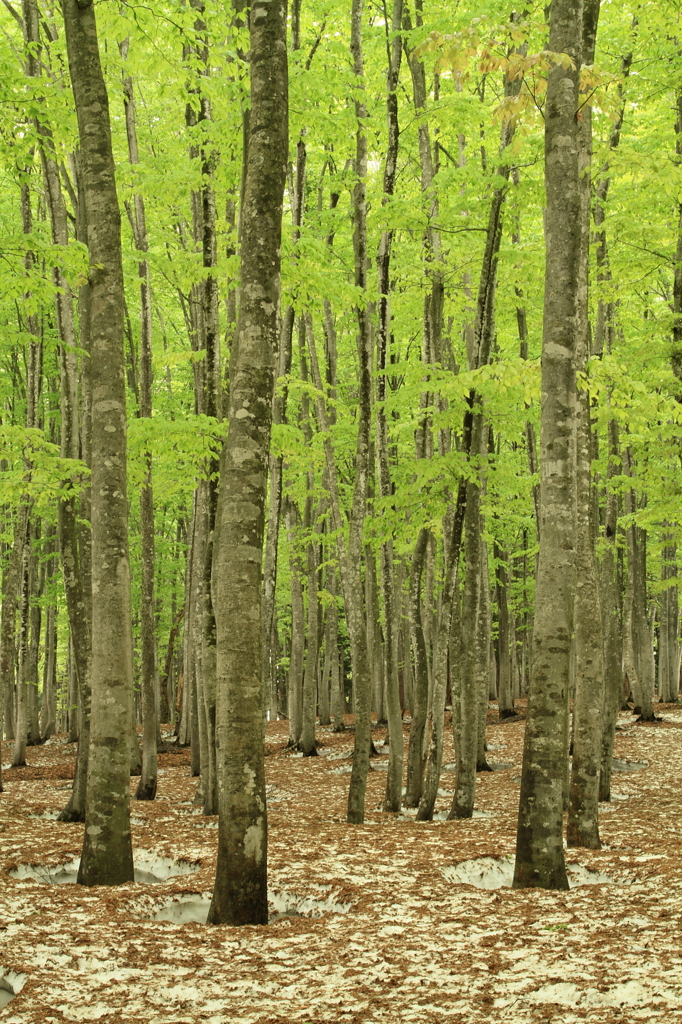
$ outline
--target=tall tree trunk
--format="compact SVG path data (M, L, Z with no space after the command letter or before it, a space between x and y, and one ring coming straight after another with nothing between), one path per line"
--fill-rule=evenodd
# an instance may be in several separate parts
M549 71L545 112L545 181L546 191L545 236L546 256L542 369L540 536L529 702L525 735L514 876L514 888L568 889L562 838L563 791L567 752L568 691L574 591L574 527L575 505L573 457L575 430L576 384L574 356L580 323L581 293L580 260L581 236L581 198L578 144L579 75L582 33L583 0L553 0L550 11L549 50L570 55L574 66L554 65Z
M214 891L208 918L211 924L267 924L267 820L263 744L261 620L261 579L267 474L277 345L282 209L288 145L288 92L285 1L268 4L255 0L250 12L250 131L245 159L245 179L241 216L241 300L231 365L228 438L225 445L214 566L217 643L217 744L219 763L219 816L218 856Z
M476 465L478 478L467 481L465 523L465 564L466 572L462 600L461 622L462 652L460 684L459 734L454 737L457 762L456 788L449 817L470 818L473 812L477 762L480 673L482 598L482 539L480 466ZM483 412L478 410L474 415L470 453L478 464L487 446L487 434Z
M88 756L89 752L91 690L90 681L91 643L90 528L80 524L90 518L89 485L82 488L81 495L68 493L59 502L57 528L69 628L73 646L76 677L79 694L80 722L78 748L73 788L68 803L58 817L63 821L84 821ZM55 267L54 278L57 288L55 298L60 344L60 385L61 457L89 461L88 429L84 431L85 444L81 446L78 393L79 387L77 344L71 289L61 270ZM43 123L41 153L54 242L62 247L69 244L68 220L51 133ZM81 286L80 315L80 346L89 352L89 283ZM87 242L84 205L81 194L78 201L76 235L79 241ZM83 359L81 380L85 406L89 393L89 356Z
M510 624L510 618L508 596L508 587L507 552L495 542L494 554L496 566L496 597L498 608L498 680L497 688L498 712L500 720L515 716L512 663L515 656L512 652L512 643L515 647L515 631Z
M477 695L478 702L477 713L477 739L476 772L490 771L486 756L486 733L488 705L493 683L493 674L491 670L494 662L492 639L492 618L489 581L488 549L484 534L484 518L481 514L481 527L480 606L476 635Z
M132 700L132 642L127 517L125 364L123 311L124 302L119 213L109 119L108 97L100 63L93 3L64 0L63 7L68 57L79 130L82 183L89 254L92 411L92 634L96 641L92 654L92 712L84 839L78 882L85 885L116 884L133 880L129 806L129 725Z
M628 560L627 581L627 604L625 650L625 661L626 669L637 707L642 721L654 721L653 696L655 676L652 637L647 615L646 570L646 532L633 522L626 528ZM625 492L625 512L633 517L637 511L637 495L633 488ZM632 478L634 473L630 451L626 448L623 454L623 472Z
M398 676L398 637L396 631L393 542L389 537L381 546L381 582L385 619L384 670L389 742L389 759L384 806L384 811L395 812L400 810L402 791L403 736ZM388 426L385 406L389 340L390 334L390 268L393 230L382 232L378 255L379 321L377 335L377 384L376 439L377 473L380 493L383 499L389 498L392 492L389 457ZM394 0L390 27L386 23L386 38L388 65L387 94L388 143L383 180L384 204L394 191L399 143L398 106L397 92L402 52L401 28L403 0Z
M371 699L370 677L366 667L367 650L362 603L361 563L362 555L362 534L367 502L370 456L372 348L368 307L364 301L356 307L357 325L357 347L359 364L358 409L358 429L354 473L354 483L346 571L347 586L344 593L346 617L354 650L353 683L356 722L353 763L348 795L347 818L349 823L361 824L364 820L364 804L371 743L370 703ZM356 87L355 114L357 122L356 137L355 182L353 193L353 221L354 283L359 294L364 296L367 288L367 212L366 189L368 147L365 121L367 114L364 91L365 86L362 35L363 0L352 0L350 46Z
M27 715L28 715L26 685L26 677L28 657L29 608L30 596L30 560L31 532L30 509L27 503L27 511L25 516L21 516L19 521L23 523L23 534L20 540L21 547L19 577L19 625L17 649L18 656L17 660L14 729L14 744L11 765L15 767L26 765Z
M422 622L422 578L430 532L421 528L412 557L410 581L410 624L414 664L414 682L412 716L409 739L406 790L404 803L406 807L417 807L421 798L423 776L426 759L424 737L428 708L428 680L427 651Z
M40 721L41 737L44 742L49 739L57 732L56 698L57 646L57 610L54 605L50 605L47 611L45 631L45 655L43 679L43 702L41 708L41 717Z
M263 612L262 631L263 679L264 695L268 690L274 669L273 664L274 653L272 647L275 623L275 598L278 564L278 546L282 509L283 456L271 454L269 460L268 513L263 575ZM277 377L287 377L291 370L292 354L292 340L295 316L293 307L288 306L281 323ZM288 390L285 386L281 392L276 393L273 400L273 426L286 422L286 413ZM271 715L275 718L278 710L276 700L270 700Z
M317 745L315 735L318 681L319 633L319 611L320 605L318 593L318 549L317 530L311 521L310 527L313 534L307 545L307 570L308 610L307 643L302 692L302 714L301 749L305 757L317 755ZM308 488L312 491L313 475L308 473Z
M570 780L567 837L569 847L601 848L598 820L599 776L601 762L602 714L604 699L604 645L600 593L595 546L597 527L593 515L594 506L591 473L592 449L590 396L584 385L577 393L576 436L576 536L574 618L575 690L573 710L573 755ZM592 137L591 108L585 106L580 124L580 174L582 194L581 295L580 326L576 347L576 371L584 375L587 368L589 333L587 293L588 287ZM585 0L583 19L583 62L591 66L594 59L600 0Z
M617 420L610 419L607 426L608 466L603 540L604 544L600 567L600 576L604 645L604 694L601 762L599 780L599 801L610 801L612 759L617 718L622 699L623 669L623 634L617 574L617 561L616 542L620 496L608 482L620 473L619 431ZM597 186L594 210L595 243L598 281L602 284L611 280L606 231L604 225L606 213L605 208L611 181L608 161L602 170L603 176ZM594 354L601 357L604 352L611 354L613 344L615 309L614 302L599 298L594 336ZM612 129L609 144L610 151L616 149L619 145L625 105ZM625 79L629 74L632 62L632 52L623 58L622 75Z
M338 592L337 570L333 565L327 568L327 588L332 598L332 602L327 612L328 619L329 637L331 645L331 692L330 701L332 706L333 732L343 732L345 728L344 714L345 710L345 695L344 690L343 659L339 653L339 611L336 599Z
M277 575L278 541L281 515L283 462L283 456L271 454L269 465L269 505L263 577L263 685L266 694L271 674L272 648L275 620L275 594ZM291 199L292 220L293 224L292 241L295 246L300 236L304 210L307 155L305 142L303 136L297 142L295 174ZM286 309L281 326L277 377L286 377L291 372L293 331L295 322L295 309L290 305ZM285 385L273 398L273 424L279 425L285 422L289 388ZM291 16L291 52L300 49L300 0L293 0ZM277 706L270 708L276 717Z
M154 511L152 481L152 453L145 451L145 476L140 495L140 514L142 575L140 608L142 736L142 762L140 779L135 796L139 800L151 800L155 798L158 778L157 753L158 712L157 703L157 660L154 583L155 565L154 534ZM141 254L138 263L138 276L140 280L140 368L139 376L140 418L152 419L152 310L149 262L146 256L148 246L144 197L135 193L132 206L126 204L136 249ZM123 73L123 92L129 159L133 167L139 163L133 79ZM121 58L126 61L129 43L126 39L120 46Z
M297 526L300 521L297 508L291 499L287 499L285 517L286 521L290 554L291 618L291 641L288 683L289 747L298 750L301 739L303 716L302 696L304 663L305 621L302 579L303 572L300 553L297 542Z
M607 492L604 528L604 548L601 565L601 584L604 645L604 691L602 748L599 787L599 801L610 801L611 773L617 716L622 702L623 676L623 637L618 590L616 542L619 496L610 487ZM608 425L609 479L618 474L620 465L617 421L611 419Z
M41 740L39 723L38 676L42 614L41 601L45 583L45 563L39 566L37 549L31 552L31 566L30 570L31 586L30 635L28 651L27 682L28 711L27 724L27 744L31 746L40 744ZM40 520L34 524L36 542L40 542Z
M677 581L676 546L673 536L669 533L663 536L665 543L662 553L661 578L664 588L660 594L659 656L658 677L659 699L663 702L674 702L678 701L679 677L679 656L678 647L679 613Z

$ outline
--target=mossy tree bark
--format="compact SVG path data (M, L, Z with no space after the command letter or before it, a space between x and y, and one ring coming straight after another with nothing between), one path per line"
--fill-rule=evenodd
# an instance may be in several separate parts
M577 396L576 443L576 553L574 610L575 688L573 719L573 756L570 780L567 838L569 846L599 849L598 807L604 691L604 643L602 629L601 599L595 548L597 525L594 521L593 485L591 476L592 434L589 391L582 385ZM576 371L581 374L586 374L589 343L588 306L587 302L590 222L590 175L592 151L592 132L591 109L585 105L580 123L580 175L582 195L581 227L582 231L580 282L581 306L580 330L576 347ZM584 0L582 60L590 66L594 59L600 0Z
M158 778L157 751L158 711L157 693L158 677L155 619L155 537L152 479L152 453L149 449L145 453L145 477L140 496L141 557L142 568L140 618L141 664L142 748L142 768L136 795L137 800L151 800L155 798ZM139 253L138 272L140 283L140 370L139 374L140 418L152 419L152 313L150 271L147 257L148 245L144 197L136 192L132 204L125 203L136 247ZM133 79L124 73L123 92L129 159L133 167L139 163ZM126 61L129 45L127 40L120 45L121 58Z
M569 669L573 618L574 525L575 507L573 456L576 401L575 351L580 323L580 296L581 198L578 151L579 70L581 57L583 0L553 0L550 11L549 51L570 56L571 65L556 61L549 71L545 115L545 180L546 192L545 235L546 257L542 364L540 539L528 714L525 735L513 887L568 888L562 840L563 789L566 766Z
M261 579L264 524L273 393L277 353L282 211L288 144L288 85L285 0L267 3L255 0L250 13L250 118L241 219L241 300L231 365L228 436L224 451L214 564L217 659L217 735L219 826L217 870L208 923L238 925L267 923L267 820L263 744L263 706L261 632Z
M130 724L132 701L132 642L127 511L125 362L124 355L124 301L119 212L110 131L108 98L100 61L94 5L88 0L64 0L63 9L69 66L79 129L82 192L86 218L89 255L92 416L92 609L92 712L83 851L77 881L86 885L125 883L133 879L129 786Z

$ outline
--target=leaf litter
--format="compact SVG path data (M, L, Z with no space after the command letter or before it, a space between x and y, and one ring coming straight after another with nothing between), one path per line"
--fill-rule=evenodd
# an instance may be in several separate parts
M286 752L287 722L268 724L269 846L270 925L244 928L210 927L192 918L189 906L208 908L215 867L215 819L195 814L187 750L162 755L157 801L133 804L133 840L138 864L145 858L161 879L111 888L45 884L44 875L78 864L83 826L58 822L52 817L66 801L63 780L73 772L73 747L61 741L29 750L29 767L6 771L0 803L0 1007L0 1020L9 1024L98 1021L104 1024L368 1024L527 1023L560 1019L563 1023L634 1024L641 1021L671 1022L682 1017L682 880L680 876L679 780L682 773L682 709L667 704L661 723L644 724L624 715L616 739L616 758L643 767L613 775L613 798L600 822L602 851L567 850L568 868L585 882L563 893L478 887L473 876L487 866L508 881L514 849L523 721L489 722L490 748L502 748L515 769L478 775L476 817L463 821L445 821L452 789L442 789L431 824L379 811L386 779L380 772L369 773L364 827L345 824L347 780L333 769L349 752L349 736L318 730L325 757L298 759ZM12 876L23 865L35 866L44 877ZM179 863L196 868L190 875L169 873ZM455 756L448 736L444 762Z

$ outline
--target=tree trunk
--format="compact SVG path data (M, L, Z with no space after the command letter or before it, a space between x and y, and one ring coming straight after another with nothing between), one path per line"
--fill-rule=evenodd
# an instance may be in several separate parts
M456 786L450 817L471 818L473 811L477 763L480 678L482 587L489 585L482 580L482 558L481 485L480 478L467 481L465 524L465 559L466 571L462 602L461 620L462 654L460 684L460 710L459 735L455 736L455 745L457 769ZM475 412L472 432L471 453L478 461L487 447L487 433L483 413Z
M208 919L213 924L266 924L268 919L267 888L267 818L263 751L261 585L265 500L277 346L277 313L279 302L281 226L288 139L286 3L265 4L256 0L250 12L250 131L245 159L245 180L241 216L241 296L239 318L231 360L228 440L225 444L214 563L217 658L217 748L219 763L219 835L215 886Z
M603 732L599 790L599 801L610 801L611 772L617 717L622 701L623 677L623 633L618 595L616 541L619 495L610 488L607 492L604 532L605 545L601 565L601 583L604 644L604 689ZM612 420L608 423L609 477L617 475L620 469L619 462L618 427L616 421Z
M356 720L353 763L348 796L347 823L361 824L364 820L364 804L371 743L370 703L371 699L370 677L366 667L367 649L362 603L361 563L362 557L362 530L366 512L370 458L372 344L368 309L364 301L356 307L359 372L358 401L358 428L346 574L347 584L344 594L347 621L353 649L353 688ZM352 0L350 46L357 92L355 101L356 131L355 182L353 190L353 222L354 282L359 294L364 296L367 288L367 211L366 190L368 146L365 121L367 114L364 91L364 62L362 44L363 0Z
M576 430L576 484L574 634L575 690L573 710L573 755L570 779L567 837L569 847L601 848L598 821L599 776L601 763L602 713L604 702L604 645L600 593L595 546L598 525L593 521L593 492L591 474L592 446L589 392L582 386L577 395ZM589 332L587 293L588 287L592 137L591 109L587 105L582 114L579 134L582 201L581 285L580 328L576 345L576 372L583 374L587 371ZM583 20L583 62L591 66L594 57L600 0L585 0Z
M665 534L664 538L667 542L662 552L661 578L664 588L660 596L659 655L658 680L659 690L659 699L663 702L674 702L678 701L679 677L679 659L678 646L679 612L677 582L676 547L672 534Z
M336 641L336 637L331 635L329 616L326 614L323 627L324 639L324 655L321 666L318 690L319 720L321 728L331 726L330 706L332 659L332 646Z
M124 303L119 214L111 141L107 93L100 63L93 3L65 0L63 7L68 56L79 130L82 182L90 263L90 323L92 406L92 635L96 640L92 654L92 712L84 841L78 879L82 885L115 884L134 880L129 815L129 725L132 700L132 643L127 519L125 366L123 309Z
M263 679L264 694L268 692L270 680L273 674L273 659L272 640L275 624L275 598L278 564L278 545L282 508L283 456L271 454L269 460L268 517L263 575L263 621L262 625ZM277 374L279 378L288 376L291 370L293 329L295 316L293 307L289 306L282 320ZM285 386L280 393L276 393L273 402L273 426L286 422L287 390ZM277 714L276 700L270 700L270 710L275 719Z
M385 811L396 812L400 810L402 791L403 738L398 676L398 637L396 631L393 542L389 537L381 546L381 582L385 619L384 670L389 742L389 759L384 806ZM382 232L378 255L379 321L377 335L377 383L376 440L377 472L380 494L384 499L389 498L392 492L389 458L388 426L385 408L386 392L386 374L390 333L390 268L393 230ZM394 0L391 24L385 26L388 63L387 98L388 142L383 180L384 204L394 191L399 141L398 106L397 91L402 52L401 28L403 0Z
M286 519L290 556L291 604L291 641L288 684L289 747L297 750L300 745L303 721L303 698L302 694L304 665L305 620L302 578L302 566L297 542L296 531L300 518L294 502L287 498L285 515Z
M617 420L610 419L607 426L608 465L605 514L604 519L604 546L600 568L601 599L604 643L604 696L601 762L599 780L599 801L610 801L612 763L617 717L622 701L623 675L623 633L617 574L616 540L620 497L608 483L620 471L619 434ZM604 168L603 177L597 186L594 210L595 243L598 281L602 284L611 280L606 232L604 227L606 202L611 181L608 161ZM594 336L594 354L598 356L612 351L614 330L614 303L599 298ZM622 105L619 117L612 129L609 144L610 151L619 146L624 110ZM623 58L622 73L624 80L629 74L633 58L631 52Z
M73 648L80 709L79 741L73 787L68 803L59 816L60 821L85 821L85 797L89 748L91 691L90 678L91 650L91 617L90 532L88 526L82 527L81 522L90 518L89 484L81 491L80 502L76 494L69 493L59 501L57 528L69 628ZM84 442L81 446L78 396L79 386L77 340L74 321L72 292L61 270L55 267L54 278L58 288L55 298L60 344L60 382L61 457L89 461L89 427L84 428ZM41 153L53 239L57 245L66 246L69 241L68 221L51 134L43 123ZM85 283L80 292L80 346L89 353L89 284ZM82 193L78 201L76 235L79 241L88 242ZM89 397L89 356L83 359L81 379L84 409Z
M508 586L507 553L496 542L494 552L496 567L496 596L498 608L498 678L497 687L498 715L501 720L515 715L512 671L514 655L512 651L512 644L515 644L514 629L510 627L510 619L508 599Z
M568 889L562 841L563 790L566 762L569 671L573 613L574 529L575 505L573 459L575 428L576 384L574 356L580 321L581 295L580 290L581 196L578 153L579 74L582 30L582 0L553 0L550 11L549 51L570 54L574 67L553 66L549 72L545 113L545 181L546 191L545 236L546 254L542 370L540 534L529 702L525 735L517 836L514 888Z
M158 720L157 697L157 661L154 584L155 562L154 539L154 512L152 482L152 453L148 450L145 454L145 476L140 495L141 560L142 570L140 612L141 659L142 749L142 762L140 779L135 796L139 800L153 800L156 794L157 782L157 738ZM135 193L132 206L126 204L136 249L141 254L138 263L138 276L140 280L140 362L139 375L140 417L150 419L152 415L152 308L149 264L146 255L148 248L144 197ZM123 92L129 160L134 167L139 162L134 95L132 78L123 73ZM119 46L124 63L128 53L128 39Z
M317 530L311 521L312 538L307 543L307 568L308 612L307 644L302 692L301 749L305 757L317 755L317 745L315 735L315 729L317 702L319 643L318 549ZM308 487L311 492L314 483L313 474L308 474Z
M476 666L478 695L476 772L491 771L486 758L486 734L488 706L493 679L494 657L492 645L492 618L490 596L487 543L484 537L484 519L482 514L480 526L481 535L480 603L476 637Z
M27 745L31 746L41 744L39 718L38 685L38 675L42 616L41 599L43 594L45 581L45 564L39 567L37 550L31 553L31 567L30 571L31 585L30 636L28 651L27 681L28 691ZM35 540L40 543L40 521L35 523Z
M14 529L14 537L12 547L3 576L2 589L2 607L0 619L0 743L4 734L3 725L6 729L12 723L3 721L7 702L14 688L15 674L16 622L17 603L21 589L23 557L28 520L28 504L22 501L19 508ZM0 792L2 792L2 776L0 767ZM15 738L8 731L7 739Z
M421 529L413 552L410 581L410 620L414 665L414 680L412 718L409 739L406 790L404 803L406 807L418 807L421 796L423 776L426 759L426 751L424 742L425 730L428 708L428 679L427 652L422 621L421 585L429 535L427 529Z
M57 730L56 711L57 621L57 609L52 603L47 610L45 630L43 681L43 691L40 720L40 731L43 742L51 738Z
M20 611L18 649L15 720L14 725L14 744L11 767L26 765L26 754L28 723L28 705L27 684L30 617L31 575L31 543L32 525L29 511L27 516L25 533L22 542L19 607Z
M343 732L345 728L344 716L345 710L345 702L343 664L343 660L339 655L339 612L336 598L338 593L337 569L332 566L327 569L328 579L328 584L327 588L332 597L332 602L328 610L329 636L332 647L331 652L331 701L334 732Z

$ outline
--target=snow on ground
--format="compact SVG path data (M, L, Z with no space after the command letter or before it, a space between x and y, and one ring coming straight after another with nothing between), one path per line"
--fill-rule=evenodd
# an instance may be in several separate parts
M468 1024L590 1021L601 1024L682 1021L682 881L679 870L682 823L679 814L682 767L682 709L667 705L662 723L644 724L622 715L615 757L645 767L614 773L614 799L601 818L602 852L567 851L575 886L568 892L514 891L507 886L515 837L523 721L489 724L490 748L504 751L499 770L477 776L477 816L468 821L420 823L408 815L387 815L380 810L386 774L370 772L365 826L344 823L348 778L338 770L351 750L352 735L319 731L324 756L304 760L285 753L286 722L268 725L269 877L271 924L259 928L210 927L200 923L208 905L215 866L215 821L197 813L187 751L164 754L157 801L132 804L135 860L147 880L110 889L51 883L77 862L83 827L51 818L67 801L74 749L61 741L29 750L27 768L6 770L0 804L0 1023L49 1024L98 1021L102 1024L374 1024ZM455 778L444 771L437 811L448 810ZM445 763L454 756L448 739Z

